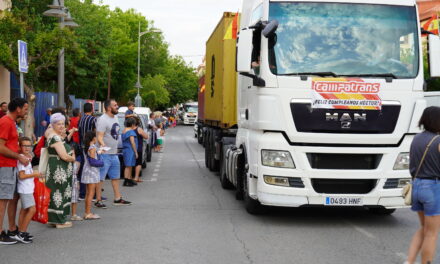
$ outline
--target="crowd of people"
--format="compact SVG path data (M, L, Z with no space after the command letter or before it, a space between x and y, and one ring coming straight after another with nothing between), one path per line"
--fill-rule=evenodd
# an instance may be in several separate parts
M92 206L99 209L107 209L106 202L107 198L103 196L103 183L106 178L110 179L113 192L113 206L125 206L133 204L122 197L119 178L124 177L123 186L132 187L141 182L144 140L150 139L147 129L152 130L154 151L161 151L165 132L163 128L170 126L169 119L156 114L149 115L148 128L142 128L140 117L134 113L134 104L130 102L125 116L124 129L121 131L118 115L119 106L115 100L107 100L104 104L104 113L98 117L94 113L92 104L88 103L84 104L82 114L79 109L74 109L69 117L64 108L48 109L44 123L46 129L43 136L38 141L24 136L19 123L27 117L29 105L25 99L17 98L8 103L0 103L0 175L0 244L31 243L34 239L27 229L36 211L34 198L35 178L43 182L50 190L50 200L47 212L49 226L59 229L73 227L72 221L97 220L102 217L92 211ZM84 201L84 215L80 216L77 207L79 201ZM122 154L121 163L118 151L119 136L122 140ZM44 171L40 171L36 166L47 160ZM3 222L6 215L8 220L8 229L3 231ZM19 200L21 205L17 224L16 218ZM125 167L121 176L121 166Z

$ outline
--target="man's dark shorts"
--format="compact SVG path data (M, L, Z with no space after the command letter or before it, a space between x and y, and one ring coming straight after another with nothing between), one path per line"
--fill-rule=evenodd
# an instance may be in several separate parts
M10 200L14 198L14 196L16 189L17 176L17 172L16 168L6 167L0 167L0 200Z

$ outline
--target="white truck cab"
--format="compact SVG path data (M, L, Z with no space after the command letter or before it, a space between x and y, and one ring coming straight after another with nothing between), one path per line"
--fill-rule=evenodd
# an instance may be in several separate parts
M184 104L183 109L183 121L184 125L194 125L197 120L198 114L198 103L196 102L191 102L193 103L188 103Z
M299 1L273 0L244 0L237 49L237 71L239 75L237 84L238 126L235 142L225 153L225 180L237 188L238 197L244 197L248 212L257 213L264 205L294 207L307 206L364 206L381 213L392 213L394 209L404 207L401 189L411 178L408 170L410 145L415 134L421 132L417 125L422 112L428 105L439 104L438 94L429 94L424 91L425 84L423 64L422 38L415 0L303 0ZM431 77L439 77L440 37L429 35L429 44Z

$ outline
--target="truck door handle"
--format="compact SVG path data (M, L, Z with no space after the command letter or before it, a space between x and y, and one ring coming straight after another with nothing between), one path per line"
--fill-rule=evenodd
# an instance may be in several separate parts
M246 120L249 120L249 111L247 108L245 111L245 116Z

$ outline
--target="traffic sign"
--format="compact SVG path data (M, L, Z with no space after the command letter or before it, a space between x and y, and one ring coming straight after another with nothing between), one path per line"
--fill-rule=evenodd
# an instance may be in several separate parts
M27 47L27 43L23 41L19 40L18 41L18 56L19 72L24 73L28 73L28 60Z

